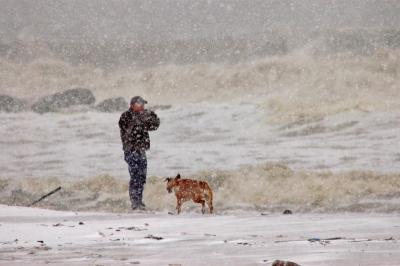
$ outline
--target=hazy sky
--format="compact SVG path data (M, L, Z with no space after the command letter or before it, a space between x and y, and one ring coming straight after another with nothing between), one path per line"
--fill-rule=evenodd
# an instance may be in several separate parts
M235 0L227 1L173 0L144 1L122 0L61 0L55 1L33 0L0 0L0 40L11 40L15 38L26 39L32 38L42 40L98 40L114 38L141 39L187 38L229 35L244 35L260 34L272 30L281 29L288 30L295 33L330 28L361 27L388 28L400 28L400 0L362 0L358 1L344 0L304 0L300 1L292 0L247 0L239 1Z

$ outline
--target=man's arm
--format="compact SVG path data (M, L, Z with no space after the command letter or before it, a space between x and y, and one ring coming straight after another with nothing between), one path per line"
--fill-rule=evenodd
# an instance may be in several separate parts
M127 133L127 131L129 120L125 113L123 113L120 118L118 123L120 130L121 139L124 140Z
M160 124L160 120L157 115L153 111L149 110L145 110L143 116L143 121L145 125L145 129L149 131L157 130Z

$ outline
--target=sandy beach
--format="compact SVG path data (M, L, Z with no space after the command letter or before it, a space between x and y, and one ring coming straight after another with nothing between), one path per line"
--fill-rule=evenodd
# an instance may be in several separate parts
M195 213L186 213L179 216L166 213L143 213L121 214L74 212L65 212L34 208L29 208L0 205L0 265L42 265L46 264L69 265L130 265L134 264L147 265L270 265L276 259L293 261L302 265L400 265L400 219L398 215L392 214L348 213L344 214L299 214L287 215L262 213L246 213L226 215L202 215Z

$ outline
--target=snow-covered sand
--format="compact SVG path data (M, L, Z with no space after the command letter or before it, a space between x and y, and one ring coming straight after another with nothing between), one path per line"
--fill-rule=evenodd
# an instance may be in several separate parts
M0 205L0 265L40 265L45 264L70 265L130 265L134 264L147 265L271 265L274 259L289 260L304 265L400 265L400 216L392 214L372 214L366 213L281 215L277 214L243 213L231 215L204 215L189 213L178 216L165 213L141 213L123 214L62 212L35 208L15 207ZM338 237L343 239L311 242L311 238L324 239Z

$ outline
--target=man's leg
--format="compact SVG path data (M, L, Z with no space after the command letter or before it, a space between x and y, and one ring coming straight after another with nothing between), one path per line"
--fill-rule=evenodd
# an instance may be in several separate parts
M132 209L137 209L139 206L140 201L139 196L139 192L140 186L136 179L131 177L129 184L129 195L131 203Z
M140 201L141 176L140 175L140 156L138 152L137 151L133 151L131 152L125 152L125 161L127 162L130 176L129 189L129 195L132 207L132 209L136 209L139 207Z
M139 165L140 171L140 184L138 196L139 200L139 206L140 208L144 208L145 206L143 202L143 194L144 186L146 182L147 170L147 160L145 151L142 151L140 157L140 161Z
M132 206L132 209L136 209L140 207L144 208L144 204L142 203L143 191L145 182L146 184L147 165L147 161L145 151L133 151L131 152L125 152L125 160L128 164L128 167L130 175L129 190L129 194Z

